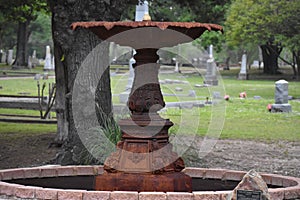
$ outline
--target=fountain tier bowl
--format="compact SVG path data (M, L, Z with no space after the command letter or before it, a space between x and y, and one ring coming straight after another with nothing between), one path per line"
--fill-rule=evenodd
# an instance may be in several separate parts
M191 42L201 36L205 30L212 31L221 31L223 30L222 26L215 24L202 23L194 22L167 22L145 21L138 22L124 21L116 22L96 21L94 22L77 22L73 23L71 28L74 30L80 27L87 29L91 31L99 37L100 39L109 41L110 42L114 42L120 45L132 47L136 49L149 48L158 49L164 47L170 47L175 46L181 43Z
M203 200L208 199L225 200L227 196L242 179L247 172L222 169L190 168L186 168L182 171L193 178L193 193L171 192L148 192L126 191L92 191L93 186L94 176L102 174L104 170L102 166L43 166L41 167L0 170L0 199L53 199L57 200L74 199L78 200L101 199L111 200L120 199L163 199L167 200L172 199L189 199L193 200L199 199ZM261 174L264 180L269 185L269 191L272 200L295 199L300 199L300 178L291 177L272 174Z

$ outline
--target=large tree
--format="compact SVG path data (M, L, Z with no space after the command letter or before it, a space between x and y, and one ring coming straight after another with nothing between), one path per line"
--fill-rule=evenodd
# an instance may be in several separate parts
M0 9L4 16L8 19L16 21L18 23L17 40L17 48L16 57L15 61L13 65L17 67L22 67L27 66L28 58L28 41L30 34L29 26L31 22L37 18L38 12L42 11L47 9L47 5L46 0L12 0L8 1L4 0L0 0Z
M0 13L0 49L5 50L12 49L16 44L16 37L15 32L17 32L17 24L13 21L6 18L3 14L4 13Z
M78 164L83 163L82 159L82 153L85 149L79 136L79 131L84 130L85 126L75 122L75 108L71 104L76 102L81 108L82 113L79 115L84 116L85 120L95 121L90 113L91 109L95 107L99 107L97 115L99 125L103 125L103 117L110 117L112 109L111 98L110 83L109 68L88 71L89 77L80 77L83 73L79 73L80 67L86 60L87 57L92 51L101 41L90 31L83 29L78 29L74 31L70 29L71 23L79 21L115 21L119 20L124 9L129 6L127 0L87 0L83 1L65 0L48 0L51 8L52 16L52 29L54 44L55 66L56 81L57 87L56 104L58 124L58 135L57 142L62 142L64 151L57 157L57 162L64 164ZM107 62L108 56L108 48L103 48L97 53L93 55L94 62L103 63ZM95 100L94 105L87 105L86 98L91 94ZM77 98L74 98L74 90L80 90L81 95ZM74 84L79 78L80 80L77 88L74 88ZM98 75L100 79L96 85L92 81L97 79ZM97 65L97 63L89 63L92 65ZM135 4L137 4L137 1L131 1Z
M228 43L233 46L244 45L251 43L255 43L261 47L262 51L264 66L264 73L274 74L277 73L278 65L278 59L283 47L287 47L293 52L296 57L295 60L298 60L297 55L299 55L299 16L295 13L299 13L300 5L297 0L256 0L258 1L250 0L235 0L232 4L229 10L225 25L225 32Z
M193 17L192 20L197 21L205 23L212 23L223 24L223 23L225 19L225 14L231 2L231 0L193 0L185 1L179 0L173 0L180 5L188 8L191 12Z

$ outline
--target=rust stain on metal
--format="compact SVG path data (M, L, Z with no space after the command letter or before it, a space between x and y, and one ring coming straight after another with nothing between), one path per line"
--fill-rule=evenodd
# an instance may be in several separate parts
M223 27L219 25L215 24L204 23L194 22L166 22L146 21L137 22L129 21L110 22L104 21L96 21L92 22L76 22L71 25L71 28L74 30L79 27L88 28L101 27L101 26L106 28L106 30L110 30L115 27L129 27L133 28L142 27L157 27L161 29L162 30L164 30L168 28L177 27L190 29L191 28L199 28L201 27L206 29L210 31L212 30L217 31L223 31Z

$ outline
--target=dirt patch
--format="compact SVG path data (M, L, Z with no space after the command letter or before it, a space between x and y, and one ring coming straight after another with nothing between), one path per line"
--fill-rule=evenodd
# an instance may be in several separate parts
M254 169L260 172L274 173L284 175L300 177L300 142L288 142L282 141L274 143L268 143L253 141L229 140L218 140L216 144L207 155L200 159L198 156L198 151L201 147L203 139L201 138L189 138L193 141L193 144L183 156L187 166L221 168L247 171L251 169ZM60 149L55 147L49 148L49 144L54 140L56 134L44 134L40 135L15 137L4 137L0 135L0 169L37 166L47 164L52 160Z
M196 155L195 153L201 148L202 140L201 138L197 138L188 152L184 156L185 160L189 159L187 165L200 167L198 166L213 168L222 168L236 170L248 171L254 169L259 172L271 173L285 175L289 176L300 177L300 142L289 142L283 141L270 143L266 143L257 141L227 140L218 140L216 144L210 152L200 160L192 158Z
M43 165L47 164L50 160L54 158L59 149L54 147L48 148L50 143L54 141L55 134L46 134L26 136L26 135L21 136L17 133L12 133L10 134L0 135L0 169L12 168L25 167L29 167Z

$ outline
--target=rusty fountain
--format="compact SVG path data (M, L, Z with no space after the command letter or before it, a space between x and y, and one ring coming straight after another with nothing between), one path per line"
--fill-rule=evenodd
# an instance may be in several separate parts
M182 43L192 41L197 38L205 31L222 31L222 27L218 25L189 22L152 22L148 17L144 21L138 22L77 22L71 25L74 30L80 27L88 29L96 34L99 38L135 48L137 53L134 57L136 61L135 68L135 77L128 104L131 113L131 117L119 121L123 139L117 144L117 150L107 158L104 166L45 166L0 170L0 199L51 199L55 200L74 199L82 200L97 199L196 199L217 199L225 200L240 181L241 181L246 172L223 169L191 168L186 168L182 159L172 150L172 146L169 142L168 130L173 124L170 120L161 118L157 112L165 106L158 79L159 64L157 64L158 57L156 53L160 48L173 46ZM300 198L300 178L265 173L261 175L270 188L268 190L272 199L289 199L294 200Z
M128 107L131 112L130 118L120 120L119 125L121 129L122 137L121 141L117 145L117 150L106 159L104 167L105 172L101 175L98 175L95 180L95 190L113 191L115 190L126 191L155 191L168 192L172 191L183 192L192 192L192 181L190 177L181 171L185 168L184 161L176 153L172 151L172 146L169 142L168 130L173 124L170 120L161 118L157 112L165 106L159 83L158 76L159 68L157 51L161 48L174 46L181 43L190 42L200 37L203 32L207 30L212 31L222 31L222 27L215 24L207 24L192 22L156 22L151 20L149 15L145 15L143 21L137 21L133 22L129 21L111 22L102 21L96 22L77 22L72 24L72 29L75 30L80 27L91 31L98 36L101 40L105 40L134 48L137 52L134 57L136 61L134 66L135 76L131 92L128 101ZM125 37L119 36L127 32Z

